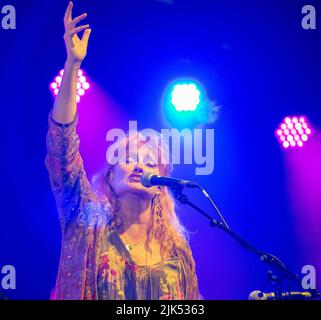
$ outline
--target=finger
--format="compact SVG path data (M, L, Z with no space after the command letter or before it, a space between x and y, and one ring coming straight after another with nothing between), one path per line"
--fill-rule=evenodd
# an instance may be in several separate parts
M90 29L86 29L82 37L81 41L85 43L88 43L89 38L92 30Z
M77 17L71 21L71 24L75 26L75 25L87 17L87 13L85 13Z
M72 13L73 3L74 2L70 1L67 8L65 13L64 20L66 22L70 22L72 19Z
M80 32L84 30L89 28L89 24L75 28L71 30L70 35L71 37Z

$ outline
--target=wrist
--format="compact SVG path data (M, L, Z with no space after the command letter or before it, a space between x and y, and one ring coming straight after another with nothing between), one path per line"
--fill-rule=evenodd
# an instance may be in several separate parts
M65 63L65 70L66 68L79 70L81 65L82 61L71 59L73 58L67 57L67 59Z

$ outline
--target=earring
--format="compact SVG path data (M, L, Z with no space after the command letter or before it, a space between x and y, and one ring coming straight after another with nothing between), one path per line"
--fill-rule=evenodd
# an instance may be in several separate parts
M153 208L154 218L156 221L156 223L158 223L163 220L162 211L162 209L160 201L160 196L162 189L162 187L158 185L156 193L153 199Z

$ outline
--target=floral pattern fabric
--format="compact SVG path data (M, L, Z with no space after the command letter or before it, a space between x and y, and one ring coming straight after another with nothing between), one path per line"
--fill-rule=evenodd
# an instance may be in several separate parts
M98 298L104 300L116 299L137 300L179 300L184 299L185 285L183 266L178 258L174 257L150 266L140 266L135 263L123 243L117 232L106 232L107 237L104 241L103 248L98 267Z

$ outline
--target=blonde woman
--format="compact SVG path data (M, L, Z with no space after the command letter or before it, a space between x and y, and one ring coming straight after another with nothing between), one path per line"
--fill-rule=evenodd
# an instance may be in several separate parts
M166 188L146 188L141 185L140 176L147 171L155 174L170 175L170 165L159 164L158 160L166 151L159 148L149 148L143 143L139 144L137 154L127 154L124 160L114 165L107 165L105 169L95 176L93 188L88 182L79 150L79 138L76 132L76 127L78 119L76 107L76 89L77 75L81 64L86 55L91 30L88 25L77 27L78 23L87 17L86 13L72 20L72 2L70 2L64 16L65 32L64 38L67 51L67 58L62 83L52 111L49 116L49 127L47 137L47 148L46 165L49 173L51 186L55 197L62 230L62 243L61 256L55 289L54 288L52 299L128 299L132 300L167 299L200 299L194 260L187 239L187 234L177 218L174 207L174 202ZM133 138L128 136L118 143L127 146ZM84 30L82 39L76 34Z

